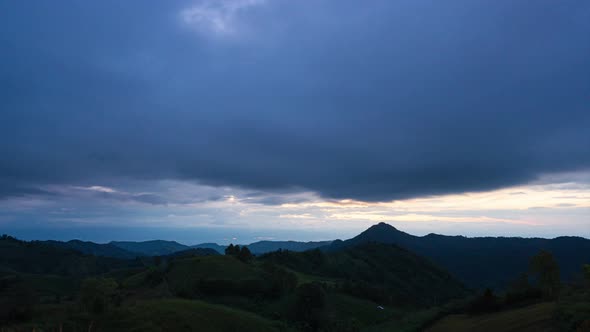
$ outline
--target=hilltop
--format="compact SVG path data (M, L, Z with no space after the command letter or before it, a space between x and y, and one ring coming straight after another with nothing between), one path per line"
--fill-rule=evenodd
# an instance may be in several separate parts
M558 261L563 279L570 279L580 272L581 266L590 261L590 240L579 237L559 237L554 239L503 237L477 237L471 238L460 236L448 236L433 234L422 236L414 236L399 230L387 223L380 223L369 228L357 236L346 241L335 241L331 245L321 248L327 251L337 251L364 243L376 242L380 243L395 244L417 254L428 258L470 286L478 288L487 287L502 288L515 278L518 273L526 271L530 258L542 249L551 252Z
M116 269L133 267L142 265L137 260L125 259L125 260L108 257L103 257L86 254L66 247L57 246L52 243L46 243L38 241L27 242L18 240L8 236L3 236L0 240L0 270L8 272L17 272L37 274L45 274L71 276L76 276L78 277L103 273Z
M495 326L520 326L514 315L530 314L521 325L546 326L557 324L564 330L573 330L586 322L590 309L587 305L589 299L590 266L586 266L587 282L560 284L560 302L549 305L547 294L535 279L525 281L517 287L506 288L504 295L496 296L489 290L482 294L467 287L461 278L481 278L481 284L517 277L519 272L527 269L530 258L515 253L509 258L506 252L528 251L555 246L559 255L587 240L578 238L539 239L450 237L435 235L416 237L383 223L371 227L351 240L332 242L322 247L300 252L282 249L252 256L245 248L222 256L212 247L186 249L163 255L137 257L126 259L98 256L105 253L126 255L127 251L110 244L99 245L81 241L21 241L8 236L0 237L0 325L19 330L55 330L62 326L67 330L113 331L139 330L143 331L194 330L205 324L210 331L347 331L420 331L429 326L438 332L454 325L468 331L473 325L484 331L488 320ZM148 246L155 250L184 248L168 241L149 241ZM534 316L535 308L545 308L542 316ZM579 251L577 259L584 260L585 253ZM455 267L471 268L468 274ZM306 244L313 247L320 242Z
M88 241L72 240L66 242L49 240L47 241L37 241L40 243L50 246L74 250L89 255L104 257L109 257L123 259L133 259L141 255L141 254L129 251L111 244L100 244Z

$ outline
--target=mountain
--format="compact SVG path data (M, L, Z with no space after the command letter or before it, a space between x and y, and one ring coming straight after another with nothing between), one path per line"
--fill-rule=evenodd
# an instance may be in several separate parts
M146 314L144 303L155 303L143 300L150 294L157 299L178 300L219 305L237 312L243 310L254 316L274 320L278 331L414 331L433 317L439 311L430 309L427 314L413 315L415 311L446 303L450 299L460 298L468 294L460 282L428 261L394 245L369 244L336 252L322 252L318 249L304 252L277 251L245 261L230 255L174 258L158 269L151 267L127 278L120 283L126 292L136 295L137 301L130 306L126 300L121 308L133 308L144 315L139 322L159 321L167 324L163 330L170 330L171 326L186 330L188 325L181 325L184 315L197 319L203 316L201 324L212 326L211 319L224 321L232 317L222 318L209 311L202 315L203 309L182 309L168 303L157 305L168 311L166 319L152 309ZM133 319L122 313L104 319L124 319L124 327L130 330ZM211 329L215 331L248 331L245 327L237 326L230 329ZM381 324L388 324L396 328L371 329ZM146 330L155 325L147 324L136 330Z
M124 260L107 257L99 257L85 254L70 248L45 243L41 241L30 241L32 242L21 241L9 236L2 236L0 239L0 270L9 273L18 273L41 274L69 276L83 276L103 273L117 269L141 266L141 262L137 260Z
M189 248L189 249L178 251L167 255L164 257L171 258L181 258L197 256L216 256L221 254L216 250L211 248Z
M330 245L333 241L302 242L294 241L259 241L246 245L253 254L259 255L270 252L279 250L280 249L298 252L304 251ZM204 243L196 245L190 247L195 248L206 248L213 249L222 254L223 254L227 246L219 245L215 243Z
M429 306L436 305L467 294L463 284L448 273L428 260L396 245L371 242L343 248L337 251L327 252L316 249L303 252L279 251L271 252L260 257L261 260L279 265L301 273L333 280L336 288L345 293L384 304L397 304L401 303L411 306Z
M155 256L168 255L176 252L185 250L190 249L190 247L179 243L174 241L153 240L151 241L136 242L128 241L113 241L108 244L110 244L130 252L137 253L148 256Z
M90 255L106 257L110 257L122 259L132 259L137 258L138 254L123 249L111 244L99 244L92 242L76 240L72 240L65 242L59 241L50 240L46 241L38 241L45 244L51 246L74 250L85 254Z
M164 256L179 252L186 251L192 248L197 249L211 249L223 255L226 247L215 243L204 243L192 246L184 245L174 241L155 240L139 242L129 241L115 241L105 244L99 244L92 242L73 240L65 242L50 240L42 242L48 245L75 250L85 254L123 259L133 259L139 256ZM259 241L246 246L255 254L261 254L281 249L295 251L303 251L329 245L331 241L308 242L286 241ZM203 254L212 252L202 251Z
M191 246L191 248L195 248L200 249L198 248L207 249L212 249L219 253L220 254L224 254L226 247L227 246L220 245L216 243L203 243L199 244Z
M590 240L578 237L559 237L554 239L503 237L481 237L471 238L460 236L448 236L432 234L420 237L411 235L398 230L392 226L384 223L380 223L371 227L354 238L344 241L336 240L331 245L321 248L326 251L336 251L371 242L394 244L407 249L419 255L426 257L447 270L471 287L504 287L517 277L519 273L527 270L530 258L541 250L547 250L554 255L560 266L562 278L569 279L581 271L581 265L590 262Z
M305 242L288 241L261 241L246 245L253 254L261 254L278 250L280 249L293 251L298 252L309 250L329 245L333 242L331 241Z

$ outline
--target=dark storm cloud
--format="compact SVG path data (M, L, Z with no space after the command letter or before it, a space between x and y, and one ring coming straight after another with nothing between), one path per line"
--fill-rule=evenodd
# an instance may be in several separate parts
M54 193L38 188L24 184L18 183L11 181L4 181L0 180L0 199L11 197L37 196L54 196Z
M168 179L195 180L205 184L239 186L265 190L300 188L316 191L327 197L384 200L450 192L491 189L531 181L540 174L590 168L590 2L581 0L555 1L374 1L369 4L355 1L234 1L217 3L256 3L224 16L233 27L230 34L183 22L180 13L203 2L119 1L8 1L0 3L0 181L14 185L0 189L0 195L18 194L25 185L94 183L116 179ZM165 200L152 196L135 198L154 204L165 204Z
M154 194L139 194L135 195L131 195L127 197L116 197L116 199L126 199L148 204L155 205L163 205L167 204L167 203L166 199L158 195Z

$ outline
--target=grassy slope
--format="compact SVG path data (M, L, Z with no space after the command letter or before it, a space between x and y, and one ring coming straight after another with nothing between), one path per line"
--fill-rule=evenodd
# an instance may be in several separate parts
M39 296L75 296L76 292L78 289L80 280L76 278L47 275L34 275L32 274L28 275L24 274L20 276L24 282L30 285L35 289Z
M439 321L427 330L429 332L444 332L449 331L460 332L464 331L493 332L528 332L526 331L535 332L554 331L551 321L555 310L555 304L551 303L542 303L526 307L495 313L472 316L464 315L451 315Z
M298 273L298 276L305 274L311 276L343 281L350 280L362 282L367 287L380 288L383 295L393 298L391 302L422 307L426 307L443 303L450 299L464 296L466 292L462 285L448 274L427 260L403 249L392 245L370 243L336 252L321 253L320 251L311 251L299 253L287 252L277 252L264 255L261 259L271 261Z
M226 331L280 331L282 327L280 323L265 319L251 313L194 300L165 299L159 300L143 301L134 306L127 307L114 312L108 320L110 324L103 326L103 330L114 331L199 331L203 332Z
M259 272L254 265L244 263L231 256L206 256L203 257L180 259L173 262L168 275L172 279L183 279L189 277L192 279L222 279L241 280L259 277Z
M125 331L146 332L183 331L216 332L255 332L294 331L286 327L283 323L263 318L255 314L236 309L195 300L167 299L141 301L136 304L114 309L107 314L93 317L83 314L76 314L69 316L65 305L48 305L39 307L37 314L37 323L31 322L9 326L15 331L25 331L38 330L51 331L58 330L60 325L63 326L64 331L87 331L91 325L94 332L121 332Z
M171 290L178 291L184 288L190 288L199 279L206 279L210 280L221 279L230 280L259 279L264 277L261 265L256 263L247 264L228 256L210 256L177 260L169 268L166 274L166 279ZM333 292L327 292L327 313L333 320L351 319L357 322L360 328L384 323L393 319L397 320L408 314L404 311L387 306L382 310L378 308L379 304L371 301ZM263 316L287 319L292 319L291 315L294 298L291 294L281 298L275 299L255 300L251 298L240 296L230 296L208 297L207 301L257 313ZM297 274L299 282L323 281L332 284L340 280L314 276L298 272ZM141 284L141 280L145 278L146 271L127 279L123 284L131 285L136 284Z
M231 256L209 256L176 259L158 268L145 268L111 269L107 276L116 278L121 286L121 292L125 297L121 307L116 308L108 315L92 319L80 312L71 291L78 288L79 276L24 275L43 294L69 296L67 302L42 305L30 326L53 328L63 321L65 330L74 330L70 327L87 329L89 322L94 319L94 331L181 331L185 330L214 331L262 331L287 330L282 324L294 325L292 316L295 294L289 293L277 298L245 294L213 294L194 291L200 280L258 281L264 284L270 282L266 262L257 260L246 264ZM359 278L382 285L391 281L398 287L432 284L457 287L456 283L447 280L447 274L431 267L429 263L394 247L368 246L361 249L320 257L319 265L304 266L303 270L291 270L298 275L298 283L322 281L330 288L327 292L326 314L332 322L352 322L361 329L403 320L408 316L407 309L355 297L339 292L337 285L349 278ZM294 258L298 261L295 267L308 263L306 254L296 253ZM170 299L183 292L192 300ZM366 269L377 269L377 273L368 273ZM391 267L387 269L378 268L383 264ZM378 309L378 305L384 305L385 309ZM279 319L290 323L277 323ZM428 285L432 291L436 285Z
M402 315L402 312L393 308L387 306L382 309L378 308L379 304L370 301L357 298L343 294L334 293L327 296L327 303L328 313L334 317L335 320L343 317L348 318L352 318L358 322L360 326L364 327L382 323L393 318L396 318Z
M561 296L557 306L557 312L555 317L560 330L567 331L575 331L582 325L588 326L584 329L580 329L587 332L590 327L590 283L586 289L574 288L565 291Z
M257 279L261 278L261 272L252 265L244 263L231 256L207 256L204 257L181 259L174 261L166 274L167 280L172 291L177 292L184 290L188 293L191 293L195 286L195 282L200 279L207 280L234 280Z
M108 272L116 269L132 267L141 265L138 261L132 260L123 260L106 257L97 257L83 254L75 250L53 246L38 241L28 242L18 240L10 238L0 238L0 271L15 273L42 274L46 274L68 276L82 276L93 275Z

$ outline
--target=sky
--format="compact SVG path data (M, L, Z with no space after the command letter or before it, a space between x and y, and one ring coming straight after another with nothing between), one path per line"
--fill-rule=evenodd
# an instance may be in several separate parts
M583 0L480 0L374 0L370 1L322 0L48 1L0 1L0 231L25 239L81 239L94 241L168 239L190 244L202 242L247 243L259 240L321 240L352 237L371 225L382 221L417 236L432 233L472 236L590 236L590 2Z

